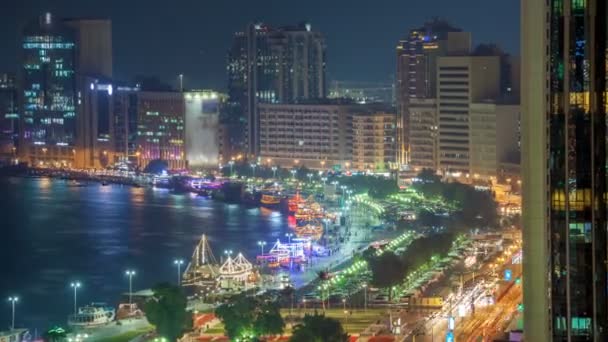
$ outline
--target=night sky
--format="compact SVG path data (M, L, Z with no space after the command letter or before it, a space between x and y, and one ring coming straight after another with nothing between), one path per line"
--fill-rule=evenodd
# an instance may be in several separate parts
M316 29L324 33L328 47L328 80L388 81L395 69L395 44L410 28L417 27L434 16L445 18L455 25L473 33L474 44L492 42L496 43L512 54L519 54L519 0L255 0L0 0L0 71L17 71L18 34L25 23L48 10L58 17L109 17L113 23L114 75L116 79L129 80L136 75L154 75L174 83L179 73L185 73L185 88L226 88L225 61L233 32L242 29L248 22L261 21L276 26L307 21Z

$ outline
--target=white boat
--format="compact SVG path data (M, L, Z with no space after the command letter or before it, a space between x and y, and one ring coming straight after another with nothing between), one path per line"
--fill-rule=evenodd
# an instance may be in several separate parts
M93 304L79 308L78 313L70 315L68 318L68 325L75 327L93 327L106 324L112 322L115 318L115 309L103 303L91 303Z

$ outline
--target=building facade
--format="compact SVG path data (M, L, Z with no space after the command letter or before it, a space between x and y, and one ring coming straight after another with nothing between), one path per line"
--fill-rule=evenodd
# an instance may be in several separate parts
M438 117L438 169L445 173L471 173L471 163L470 108L472 103L496 99L500 97L500 63L499 58L494 56L486 57L467 56L459 57L450 56L438 58L437 68L438 99L437 103Z
M0 159L5 161L16 160L16 146L18 138L19 116L18 90L17 88L15 76L12 74L4 73L0 75Z
M61 167L62 166L85 167L76 163L76 154L79 149L78 143L94 137L80 136L83 132L78 132L79 127L90 126L87 116L83 112L82 95L88 85L87 77L96 76L111 77L112 68L111 23L107 20L83 20L77 19L61 20L47 13L25 26L22 39L20 80L21 98L21 115L19 153L23 159L33 165Z
M297 26L274 28L264 24L250 24L245 31L235 33L232 46L228 55L228 93L227 114L224 121L229 125L230 143L236 146L235 150L241 149L250 155L259 155L259 114L257 108L258 103L294 103L298 101L325 97L327 91L325 76L325 42L322 34L312 30L310 25L305 23ZM243 136L243 130L246 126L247 134Z
M77 125L78 136L74 155L75 159L73 166L79 168L104 168L119 163L135 163L135 139L137 131L137 95L140 88L120 85L108 79L88 77L84 77L83 82L88 84L81 92L81 101L79 113L81 117Z
M409 121L410 117L409 108L410 99L417 98L436 98L436 70L437 58L446 54L461 55L470 53L470 33L464 32L460 29L452 26L446 21L437 19L426 23L421 27L411 30L405 38L399 41L396 50L397 59L396 82L395 86L397 106L397 137L398 151L397 158L399 163L403 165L407 164L410 158L409 133Z
M425 99L411 98L409 104L409 122L410 164L415 171L420 171L425 169L437 170L437 136L438 132L437 107L436 99Z
M386 171L395 168L395 150L396 117L395 113L376 112L369 113L357 113L352 116L352 167L357 170L364 171Z
M283 167L293 167L304 166L314 169L336 168L341 169L347 169L351 167L352 145L350 139L352 135L352 106L335 104L260 104L260 152L263 159L271 159L274 163Z
M221 134L219 124L219 117L222 106L226 96L213 91L191 91L184 93L185 108L185 148L186 158L190 169L200 169L204 168L217 167L221 160L220 145Z
M608 341L608 310L606 261L607 257L606 148L607 143L606 120L606 106L608 13L606 1L585 1L531 0L522 2L522 164L523 168L524 308L525 341Z

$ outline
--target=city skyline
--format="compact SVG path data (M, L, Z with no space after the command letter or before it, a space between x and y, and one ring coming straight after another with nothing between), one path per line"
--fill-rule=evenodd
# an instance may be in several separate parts
M155 75L177 87L177 75L183 73L186 88L205 88L226 89L225 59L231 43L231 36L248 23L260 21L276 27L306 21L326 36L328 51L328 80L383 81L394 75L394 43L404 37L410 28L419 26L434 17L442 17L474 35L474 44L494 42L513 55L518 55L519 24L518 19L519 3L512 3L493 1L480 4L470 1L460 2L457 7L446 1L438 0L422 4L387 1L381 6L377 4L335 2L319 11L322 2L288 5L271 0L265 5L241 3L237 5L238 11L233 11L234 5L216 4L213 11L208 11L203 5L181 0L178 6L165 7L147 2L133 1L126 4L115 1L84 5L68 0L50 2L29 0L17 3L7 2L0 5L0 40L5 42L7 52L0 56L0 68L4 71L17 71L19 32L28 21L47 11L59 17L99 17L112 19L114 42L115 78L128 81L139 75ZM501 29L487 30L488 25ZM498 15L488 17L490 10ZM167 24L157 24L165 18ZM365 49L361 49L361 41L365 42ZM159 43L167 47L159 50ZM182 37L175 40L172 36Z

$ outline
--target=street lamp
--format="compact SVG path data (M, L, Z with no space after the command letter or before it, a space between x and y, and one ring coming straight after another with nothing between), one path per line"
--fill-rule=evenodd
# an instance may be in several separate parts
M312 182L312 178L313 174L312 173L308 173L307 175L309 179L309 182Z
M127 270L125 273L125 275L129 277L129 303L131 307L132 301L132 280L133 276L137 273L133 270Z
M290 171L292 175L292 179L293 177L295 180L295 175L297 171L298 170L293 169L291 170Z
M250 165L252 169L253 178L255 178L255 169L257 165L258 164L253 163L251 164Z
M11 330L14 330L15 328L15 305L18 301L20 299L16 296L12 296L8 298L8 300L11 304L12 308L12 319Z
M264 241L259 241L257 242L258 246L262 247L261 248L261 255L264 255L264 247L266 244L266 242Z
M326 185L328 178L326 177L322 177L321 180L323 181L324 185Z
M228 256L232 256L230 255L234 252L231 250L224 250L224 254Z
M181 265L185 264L183 263L185 262L181 259L175 259L174 261L174 265L176 265L177 269L177 282L178 286L181 285Z
M273 172L273 178L277 179L276 178L276 174L277 168L278 167L274 166L271 168Z
M81 283L77 281L76 282L72 282L70 285L74 290L74 314L77 314L77 289L81 287Z
M284 235L288 238L288 242L291 243L291 237L294 235L291 233L287 233Z

